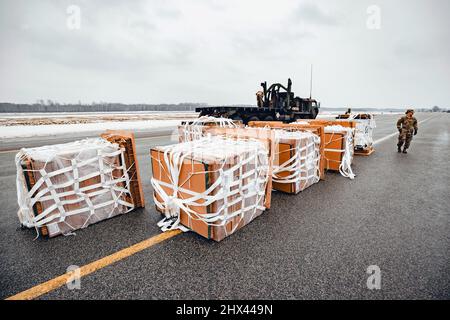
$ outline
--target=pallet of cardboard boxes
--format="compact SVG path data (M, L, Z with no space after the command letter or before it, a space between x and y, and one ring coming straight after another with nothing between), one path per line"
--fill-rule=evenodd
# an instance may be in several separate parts
M276 154L274 163L273 178L273 189L279 191L296 194L302 191L322 179L324 179L323 154L323 140L320 138L323 133L319 127L314 128L310 127L306 129L294 124L285 124L281 122L251 121L248 125L252 127L271 129L275 132L275 144Z
M163 231L177 228L191 230L209 239L220 241L232 234L253 220L270 207L272 178L271 171L274 154L272 132L267 130L248 130L240 128L227 128L211 126L204 130L207 136L173 145L156 147L151 149L152 169L153 174L151 180L154 191L154 199L157 209L164 217L159 224Z
M340 172L344 176L353 179L355 176L350 165L353 163L354 145L353 145L356 123L348 120L303 120L303 119L296 122L305 126L311 125L323 127L324 133L324 148L325 168L328 170Z
M16 156L17 174L17 186L19 209L19 220L24 227L35 228L39 235L53 237L61 234L66 235L92 224L120 214L124 214L144 205L144 196L141 184L133 134L125 132L108 131L99 138L92 138L64 144L22 149Z

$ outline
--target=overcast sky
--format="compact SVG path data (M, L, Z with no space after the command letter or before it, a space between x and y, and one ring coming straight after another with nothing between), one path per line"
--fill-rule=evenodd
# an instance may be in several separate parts
M163 103L204 102L211 104L253 104L261 81L286 83L288 77L292 78L295 95L309 96L309 67L313 64L314 74L313 96L328 107L356 106L363 107L429 107L435 105L450 108L450 0L376 0L264 1L235 0L63 1L19 1L0 0L0 102L32 103L39 99L51 99L62 103L83 102ZM67 11L70 4L80 7L80 29L73 28L77 15ZM367 8L375 4L380 10L380 29L373 29L376 13Z

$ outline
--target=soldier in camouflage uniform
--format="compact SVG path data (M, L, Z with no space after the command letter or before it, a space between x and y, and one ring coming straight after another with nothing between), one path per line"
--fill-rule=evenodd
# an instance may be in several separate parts
M397 129L399 130L398 145L397 143L398 148L398 152L408 153L406 152L409 147L414 134L415 136L418 131L417 119L413 115L415 110L408 109L405 116L401 117L397 122ZM403 145L403 152L401 149Z

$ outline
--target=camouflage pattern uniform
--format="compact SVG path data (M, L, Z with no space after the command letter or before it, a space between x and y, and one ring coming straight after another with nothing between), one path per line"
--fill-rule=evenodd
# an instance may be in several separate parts
M399 131L398 143L397 145L399 149L404 145L404 150L408 149L410 145L410 143L413 137L413 135L417 134L418 127L416 118L414 116L410 118L406 117L408 116L402 116L397 122L397 128Z

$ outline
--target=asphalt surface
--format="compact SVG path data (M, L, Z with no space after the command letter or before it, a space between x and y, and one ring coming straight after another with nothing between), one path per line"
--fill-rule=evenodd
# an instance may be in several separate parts
M218 243L204 239L192 232L181 234L123 260L82 278L80 290L69 290L65 286L40 297L44 299L317 299L450 299L450 205L448 200L450 175L448 160L450 156L450 114L417 114L418 121L433 117L419 125L419 133L414 139L408 155L396 153L396 136L376 144L376 152L369 157L355 157L353 168L357 176L353 181L334 173L327 174L326 179L295 196L273 192L271 209L235 234ZM70 265L81 266L160 233L156 225L160 217L154 208L150 183L150 158L148 154L150 146L171 143L170 136L137 139L138 154L146 199L146 208L90 226L72 236L33 240L35 236L34 230L20 230L16 215L17 207L16 202L14 152L0 152L0 297L5 298L63 274ZM395 122L398 116L377 116L376 140L395 131ZM365 272L370 265L377 265L381 270L381 290L369 290L366 285L369 275Z

